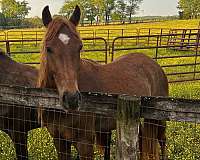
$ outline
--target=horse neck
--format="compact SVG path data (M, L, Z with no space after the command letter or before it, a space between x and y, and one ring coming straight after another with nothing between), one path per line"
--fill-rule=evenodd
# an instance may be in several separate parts
M88 73L92 70L98 67L98 63L95 62L91 60L85 59L80 59L80 69L79 73Z
M96 83L99 79L99 66L101 66L97 63L93 61L82 59L80 62L80 66L78 82L79 89L82 91L96 91L98 86L97 87Z

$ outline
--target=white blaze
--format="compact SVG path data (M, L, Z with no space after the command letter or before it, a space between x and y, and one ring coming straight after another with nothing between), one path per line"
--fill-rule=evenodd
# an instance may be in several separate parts
M66 34L60 33L58 38L66 45L68 44L70 39L68 35Z

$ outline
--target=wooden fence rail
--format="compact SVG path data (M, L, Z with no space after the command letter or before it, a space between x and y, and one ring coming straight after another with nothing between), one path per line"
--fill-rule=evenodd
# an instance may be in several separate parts
M200 123L200 100L180 99L169 98L163 97L133 97L126 95L115 95L96 93L82 93L82 106L80 107L80 111L87 111L106 116L117 117L117 155L118 159L138 159L139 154L138 146L139 124L140 118L144 118L160 120L167 120L187 122L191 122ZM52 111L52 112L58 110L61 112L65 112L65 110L59 103L58 93L54 90L44 89L30 88L26 88L18 86L14 86L0 85L0 103L5 103L15 105L29 106L31 107L41 105L46 109ZM4 112L0 112L1 116L7 113L5 109Z

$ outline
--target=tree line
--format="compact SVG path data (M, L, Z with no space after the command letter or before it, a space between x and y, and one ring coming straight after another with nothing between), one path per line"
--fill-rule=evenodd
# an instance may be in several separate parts
M143 0L83 0L85 1L79 0L65 0L64 5L60 8L59 15L69 17L73 10L75 5L79 5L82 11L81 24L88 23L105 23L107 24L114 21L119 21L123 24L126 20L131 23L133 19L133 17L139 9L140 5ZM0 16L0 26L24 26L37 27L41 27L42 25L41 19L39 17L27 18L27 14L28 15L31 8L26 0L21 1L13 0L0 0L1 11ZM179 0L177 6L179 11L179 15L181 19L191 19L200 17L200 0Z
M94 0L83 0L85 1L79 0L66 0L59 13L64 16L69 17L72 12L74 8L77 3L79 5L82 11L81 24L85 21L90 21L88 22L93 23L93 21L96 21L97 23L102 22L108 23L112 20L119 20L122 22L126 21L124 20L128 20L131 22L133 16L139 8L140 3L141 5L142 0Z
M179 9L179 14L181 19L190 19L199 18L200 16L200 0L179 0L177 8Z

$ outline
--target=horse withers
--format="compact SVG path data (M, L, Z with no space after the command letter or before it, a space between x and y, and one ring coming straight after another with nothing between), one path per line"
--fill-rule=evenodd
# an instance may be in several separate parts
M52 19L48 6L43 9L42 19L44 24L47 28L43 43L43 48L41 52L41 62L38 83L38 87L56 88L59 94L60 100L66 110L72 110L77 112L81 102L81 98L80 91L89 92L101 92L133 95L140 96L168 96L168 84L167 79L162 69L157 63L147 56L143 54L128 54L120 57L111 63L104 65L97 64L89 60L81 59L80 56L80 51L82 47L82 43L76 28L80 19L80 9L77 5L69 21L59 17ZM84 136L84 132L76 137L72 136L73 129L70 130L63 126L73 127L67 123L71 122L67 116L61 121L61 124L56 123L56 126L62 126L61 129L55 127L51 127L55 121L50 117L41 110L38 112L44 123L53 135L56 136L55 133L66 139L71 139L75 138L79 140L83 140L94 144L93 139L90 139L89 136L93 137L93 132L96 132L97 145L107 146L110 138L106 132L111 133L112 130L116 128L116 123L114 120L109 122L110 126L109 127L97 123L101 121L96 117L94 127L94 117L90 114L91 119L84 116L81 121L86 121L85 127L92 131L86 136ZM149 157L154 157L155 159L159 159L160 153L160 147L163 157L165 156L165 140L166 142L165 132L166 124L162 121L153 121L150 116L149 119L145 119L143 124L140 128L141 132L140 133L140 143L141 159L146 159ZM81 146L81 141L77 141L81 150L85 150L84 156L88 154L91 156L92 148L88 149L88 150ZM82 130L83 126L79 125L77 122L75 128ZM109 159L109 155L105 155L105 159ZM74 123L79 120L73 118ZM107 120L106 116L103 120L103 122ZM97 132L100 127L101 133ZM64 147L57 146L59 149ZM108 149L105 153L109 153ZM54 118L59 118L54 116Z
M27 148L27 139L28 131L40 127L39 123L37 123L37 112L36 108L32 107L31 108L20 106L14 106L6 104L2 105L4 104L0 105L1 114L0 119L0 129L9 135L12 140L14 143L16 149L17 159L19 160L23 160L28 159ZM15 62L11 58L7 56L0 49L0 84L16 85L21 86L31 87L35 87L36 85L38 73L37 69L33 67ZM6 112L3 111L6 110Z

